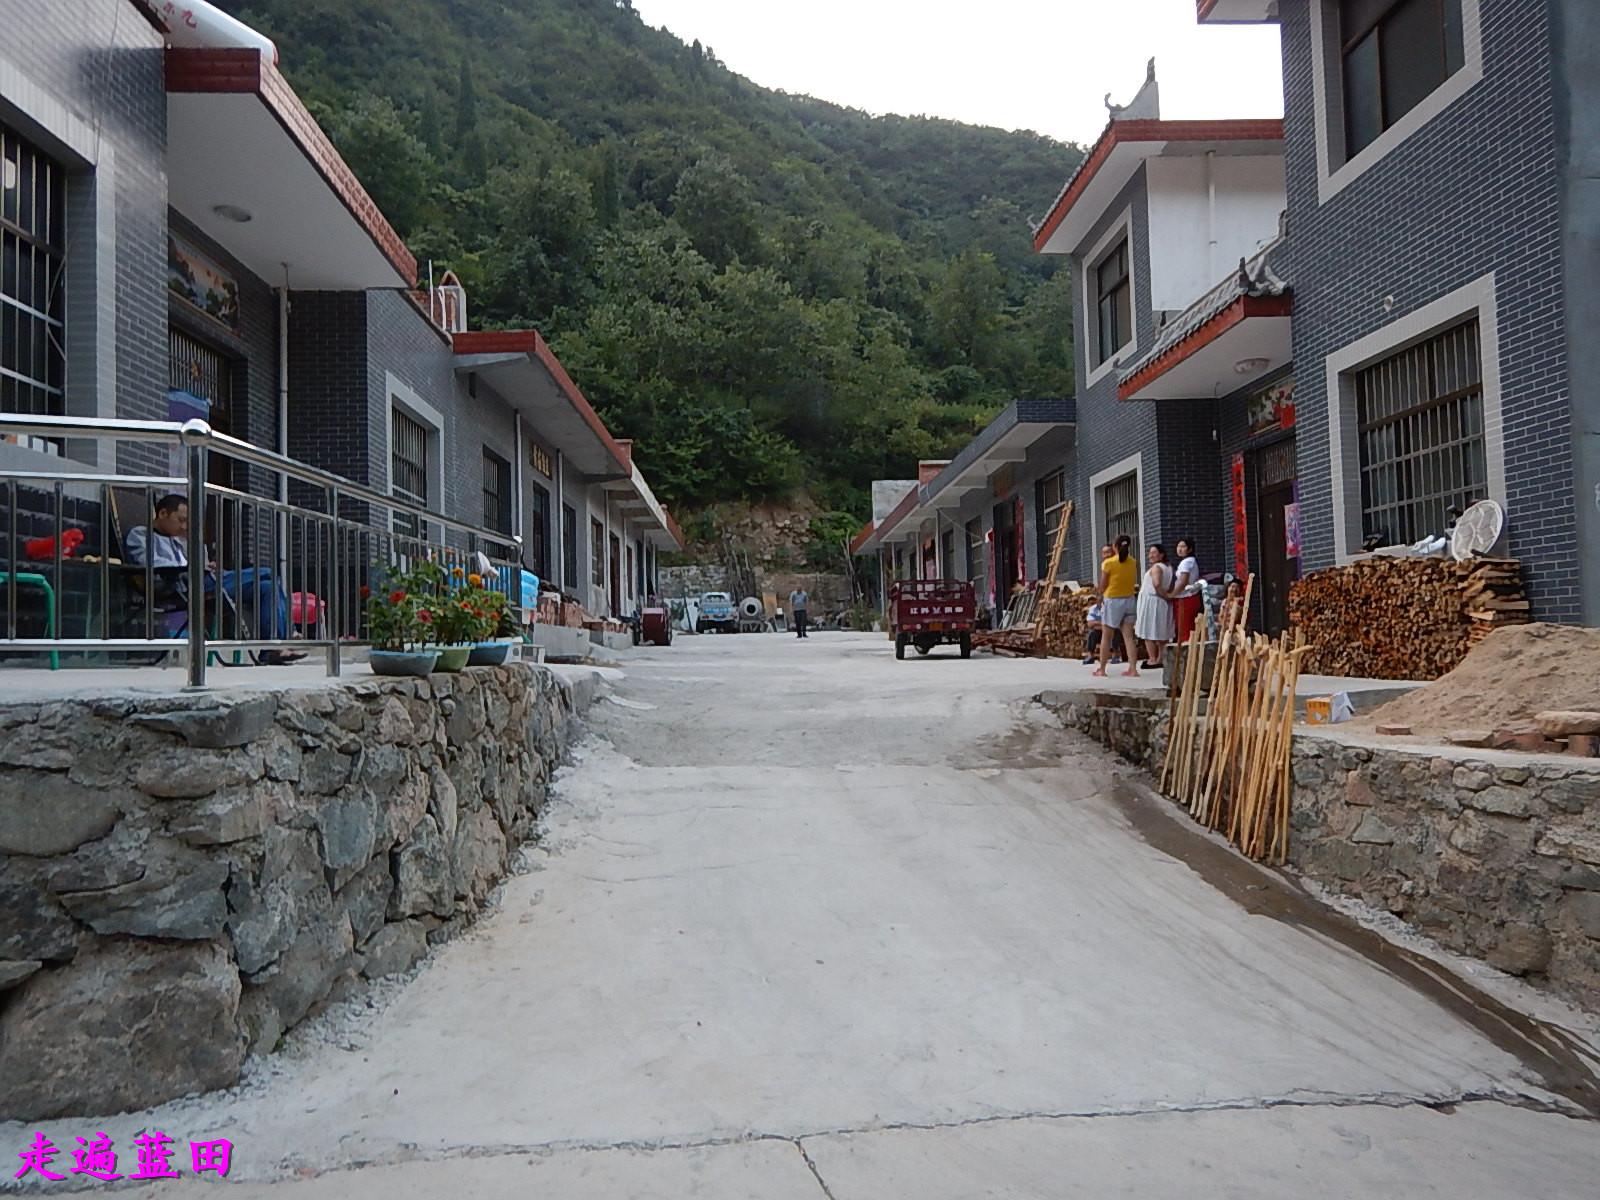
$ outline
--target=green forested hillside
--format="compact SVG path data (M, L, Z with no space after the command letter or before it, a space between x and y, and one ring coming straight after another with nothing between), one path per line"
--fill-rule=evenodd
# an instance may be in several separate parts
M804 487L829 507L861 512L870 479L911 474L916 459L952 452L1012 396L1061 394L1071 389L1068 279L1030 251L1028 217L1041 217L1082 151L1043 137L915 117L874 117L821 101L769 91L723 67L713 50L644 25L627 0L235 0L222 5L278 41L282 66L419 258L462 276L476 324L540 328L618 435L638 438L641 463L665 498L692 506L741 497L767 500Z

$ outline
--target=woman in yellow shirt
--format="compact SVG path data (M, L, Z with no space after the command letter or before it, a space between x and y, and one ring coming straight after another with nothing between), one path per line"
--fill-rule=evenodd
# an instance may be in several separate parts
M1138 563L1130 554L1131 538L1124 534L1114 540L1115 555L1102 562L1099 584L1099 593L1103 603L1103 626L1107 634L1101 638L1099 664L1092 675L1104 676L1116 637L1120 631L1125 650L1127 667L1123 674L1134 678L1138 675L1135 641L1135 628L1139 571Z

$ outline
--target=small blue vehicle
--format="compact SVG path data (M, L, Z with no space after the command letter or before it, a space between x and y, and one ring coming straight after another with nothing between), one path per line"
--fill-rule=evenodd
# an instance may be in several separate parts
M739 630L739 621L737 612L729 594L722 592L707 592L701 596L699 604L699 613L696 625L696 633L705 633L712 630L734 633Z

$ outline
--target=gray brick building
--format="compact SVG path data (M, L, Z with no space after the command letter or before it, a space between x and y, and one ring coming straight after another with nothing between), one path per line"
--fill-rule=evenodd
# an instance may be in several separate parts
M0 413L167 421L201 417L219 431L502 535L501 550L562 585L593 613L630 613L652 584L656 552L679 544L675 528L632 463L630 447L612 438L535 333L522 334L511 360L529 365L521 375L501 361L473 369L464 294L418 293L418 264L278 71L271 44L197 3L169 9L143 0L92 0L53 6L0 0L0 28L27 34L0 40L0 224L7 268L0 296ZM28 436L0 442L0 469L46 476L79 470L173 474L169 452L140 444ZM267 497L279 488L274 473L213 457L213 481ZM74 500L65 515L99 547L104 513ZM30 535L54 516L23 511L11 536Z
M1202 22L1277 22L1281 27L1285 98L1283 129L1284 235L1236 271L1220 262L1212 289L1179 311L1153 302L1154 339L1119 362L1115 391L1123 406L1151 400L1158 416L1131 427L1154 442L1161 479L1143 491L1165 541L1190 526L1202 541L1202 569L1254 570L1266 628L1282 627L1288 583L1302 572L1349 561L1367 545L1408 544L1443 531L1452 508L1491 498L1506 510L1505 552L1523 561L1535 618L1568 622L1600 620L1600 404L1587 365L1596 313L1592 265L1600 222L1592 180L1599 150L1593 103L1599 18L1592 4L1537 0L1197 0ZM1080 454L1096 442L1096 418L1120 427L1119 410L1096 403L1109 386L1088 376L1081 404ZM1093 255L1077 257L1086 275L1078 326L1080 346L1094 352ZM1102 144L1119 142L1141 112L1116 113ZM1183 449L1211 442L1212 461ZM1181 410L1185 431L1162 422Z

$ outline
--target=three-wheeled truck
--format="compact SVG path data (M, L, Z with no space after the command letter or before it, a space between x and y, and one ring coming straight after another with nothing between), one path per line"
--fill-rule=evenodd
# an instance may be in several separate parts
M938 580L902 580L891 585L889 595L890 633L894 640L896 659L903 659L908 645L924 656L937 644L958 644L962 658L970 657L976 618L975 595L970 582L942 578Z

